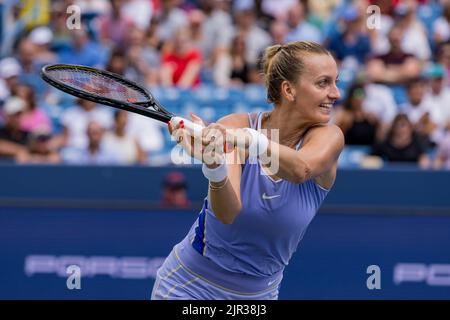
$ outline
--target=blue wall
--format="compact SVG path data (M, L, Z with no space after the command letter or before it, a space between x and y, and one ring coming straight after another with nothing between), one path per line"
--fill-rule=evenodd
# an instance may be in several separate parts
M4 166L0 170L0 243L0 298L75 299L149 299L156 269L175 243L181 240L196 218L198 207L191 210L167 210L157 209L160 182L164 174L173 169L163 168ZM340 170L337 182L321 211L312 223L297 252L286 270L280 295L280 299L367 299L450 298L450 200L448 188L450 172L415 171L408 169L374 171ZM201 201L206 185L198 168L184 168L190 183L189 193L192 200ZM81 290L67 290L65 268L69 264L79 264L82 268ZM369 276L366 271L369 265L378 265L381 270L381 290L367 290L366 281Z

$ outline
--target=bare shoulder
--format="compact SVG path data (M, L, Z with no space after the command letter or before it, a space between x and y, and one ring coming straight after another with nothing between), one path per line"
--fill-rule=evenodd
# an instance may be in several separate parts
M248 118L248 114L246 113L234 113L236 114L231 114L223 117L216 122L228 128L244 128L249 126Z
M341 129L337 125L333 124L326 124L328 125L317 126L310 128L305 136L305 145L309 141L327 141L331 144L335 145L338 150L341 151L345 145L344 135Z

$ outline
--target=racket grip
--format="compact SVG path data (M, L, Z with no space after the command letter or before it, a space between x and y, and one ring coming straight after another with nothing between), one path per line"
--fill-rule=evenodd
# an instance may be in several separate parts
M204 127L189 120L181 117L172 117L170 121L174 126L179 124L182 120L183 122L185 130L186 129L192 133L194 137L195 136L201 136L202 132L202 130Z

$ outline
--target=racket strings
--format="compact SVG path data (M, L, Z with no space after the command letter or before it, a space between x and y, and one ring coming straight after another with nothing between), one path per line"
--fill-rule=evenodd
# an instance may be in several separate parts
M52 77L59 81L76 89L99 95L106 98L129 102L132 103L147 102L151 99L147 95L133 87L108 77L104 75L78 69L76 70L63 70L59 69L57 70L52 70L51 73Z

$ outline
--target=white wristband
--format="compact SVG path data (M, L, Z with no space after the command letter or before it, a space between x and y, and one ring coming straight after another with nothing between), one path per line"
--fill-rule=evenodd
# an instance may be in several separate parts
M249 128L245 128L246 131L251 135L251 139L250 144L248 148L249 156L250 158L259 156L260 155L267 152L267 150L269 143L268 138L263 134L253 129Z
M209 181L214 182L220 182L224 180L227 176L228 172L226 163L224 162L217 167L212 169L207 167L207 165L203 163L202 167L202 171L204 175Z

